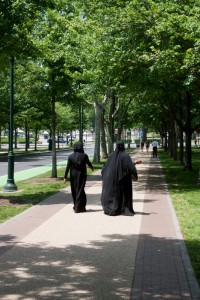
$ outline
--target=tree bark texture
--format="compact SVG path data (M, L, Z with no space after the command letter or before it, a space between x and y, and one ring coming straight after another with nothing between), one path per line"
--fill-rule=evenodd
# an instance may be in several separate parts
M107 158L108 156L106 142L105 125L104 127L105 123L105 109L103 109L101 115L101 135L100 139L101 147L101 157L103 158Z
M109 108L108 117L106 121L107 137L108 150L108 154L109 154L113 152L114 134L114 119L115 101L115 96L113 91L112 90L109 94Z
M183 126L182 122L183 118L183 114L182 99L181 95L179 92L178 101L178 115L180 122L180 124L178 124L178 130L179 146L179 162L182 166L184 163L184 147L183 130Z
M192 134L191 117L191 105L192 97L190 93L188 92L186 92L186 124L185 128L186 140L186 145L185 162L185 169L190 170L192 170L192 153L191 142Z
M97 163L100 162L100 128L101 120L102 108L100 104L96 101L94 101L95 117L95 144L94 151L93 162Z

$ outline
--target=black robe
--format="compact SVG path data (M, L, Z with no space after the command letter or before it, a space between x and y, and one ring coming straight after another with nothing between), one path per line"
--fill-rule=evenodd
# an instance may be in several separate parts
M74 206L74 210L76 213L85 212L86 210L86 206L87 200L84 188L85 188L86 181L87 177L87 169L86 165L87 165L92 169L94 168L89 160L88 155L84 153L82 147L81 149L77 148L77 144L74 150L75 152L68 157L68 162L66 167L65 174L64 178L67 178L69 170L70 172L70 182L72 195Z
M121 214L128 215L134 215L134 212L132 204L132 174L137 181L138 176L137 175L137 171L134 163L133 163L129 154L125 152L125 149L119 147L109 156L107 161L102 170L102 174L103 184L102 190L101 201L104 213L112 216Z

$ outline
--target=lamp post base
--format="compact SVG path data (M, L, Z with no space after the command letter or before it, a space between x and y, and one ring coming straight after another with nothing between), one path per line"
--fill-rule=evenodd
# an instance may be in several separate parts
M17 186L15 184L13 180L11 182L9 179L4 187L4 192L12 192L17 190Z

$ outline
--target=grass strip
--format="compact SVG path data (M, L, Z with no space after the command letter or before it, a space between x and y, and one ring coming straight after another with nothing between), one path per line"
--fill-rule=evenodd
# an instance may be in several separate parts
M159 150L159 156L163 170L165 178L176 214L178 219L181 230L191 261L196 277L200 285L200 216L200 185L198 182L200 166L200 149L196 148L197 149L193 148L192 160L193 170L191 171L184 170L184 167L177 162L172 159L169 155L162 150Z

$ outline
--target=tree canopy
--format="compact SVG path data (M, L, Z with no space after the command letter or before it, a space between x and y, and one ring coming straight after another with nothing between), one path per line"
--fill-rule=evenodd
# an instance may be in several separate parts
M47 124L53 111L48 109L54 102L58 102L67 107L71 104L72 111L74 103L87 103L89 111L93 105L96 116L104 114L105 132L108 140L112 140L113 124L120 124L126 128L140 125L160 132L162 136L170 136L170 132L178 128L178 132L186 135L186 152L191 153L191 136L194 130L200 130L200 102L199 93L200 73L199 69L200 59L200 9L198 0L131 0L70 1L56 0L27 1L7 0L1 1L0 14L0 28L1 32L0 47L1 78L6 78L8 72L8 57L13 56L17 57L16 72L16 80L19 84L16 89L18 121L25 112L34 119L35 109ZM0 87L2 91L1 98L5 101L7 78ZM188 168L192 167L190 155L186 158ZM128 104L128 113L123 113L123 109L127 109ZM99 152L99 143L97 138L97 148ZM99 135L103 128L95 133ZM5 117L5 111L0 114Z

